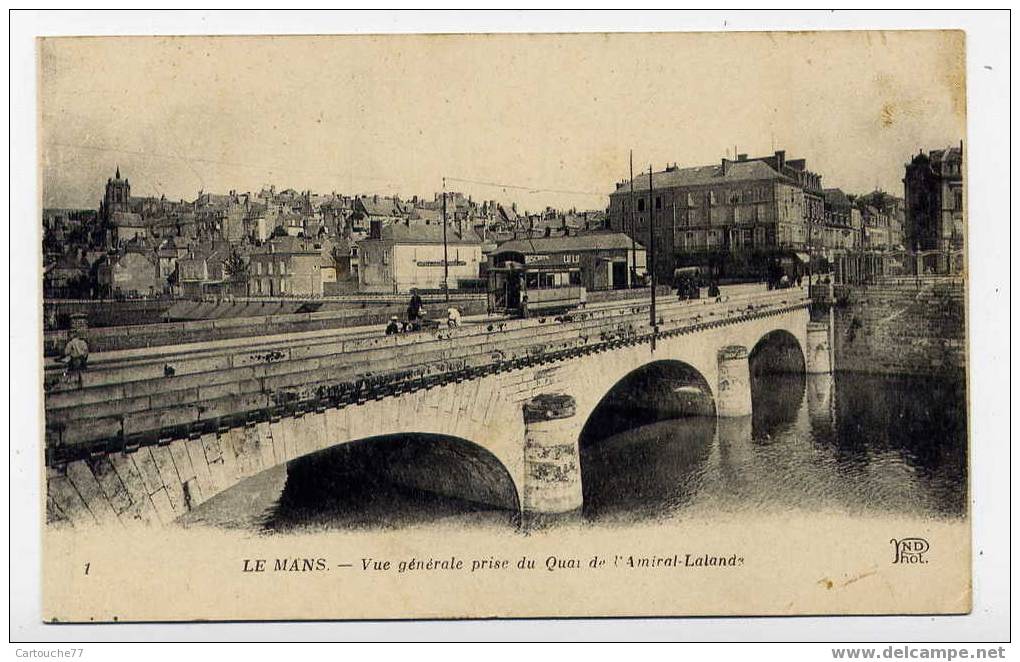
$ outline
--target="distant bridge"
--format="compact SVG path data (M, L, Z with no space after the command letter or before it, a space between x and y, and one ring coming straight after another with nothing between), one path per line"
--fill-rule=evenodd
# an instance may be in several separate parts
M563 318L498 321L427 333L390 336L341 334L273 341L252 338L199 345L157 348L116 356L97 355L79 382L52 369L47 373L46 422L47 516L53 526L170 524L205 501L260 472L342 444L412 434L457 441L464 470L451 477L407 468L397 477L411 485L532 513L562 513L580 508L582 497L578 440L618 384L650 369L675 369L689 379L685 390L722 418L751 415L749 356L770 348L771 369L828 373L832 363L828 325L810 322L808 297L801 288L734 296L726 301L659 302L657 324L652 327L647 303L631 303L577 312Z

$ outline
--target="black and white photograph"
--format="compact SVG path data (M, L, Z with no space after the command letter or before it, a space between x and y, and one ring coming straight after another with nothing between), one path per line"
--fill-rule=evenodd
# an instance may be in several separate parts
M321 34L40 36L36 45L39 188L37 270L16 277L38 282L40 398L39 456L43 623L596 617L966 614L972 610L972 350L969 346L970 251L967 34L962 30L860 30L825 31Z

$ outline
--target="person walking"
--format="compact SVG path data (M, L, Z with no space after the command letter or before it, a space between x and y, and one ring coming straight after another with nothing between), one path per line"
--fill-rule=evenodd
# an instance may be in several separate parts
M460 326L461 314L458 308L454 307L450 307L448 310L448 328L454 328Z

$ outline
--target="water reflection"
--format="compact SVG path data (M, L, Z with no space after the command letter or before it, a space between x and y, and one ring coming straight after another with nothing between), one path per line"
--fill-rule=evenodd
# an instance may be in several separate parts
M710 417L691 417L650 424L594 442L581 450L582 485L584 500L583 515L589 519L623 521L663 516L684 507L699 490L712 447L716 420Z
M964 387L958 382L846 375L774 375L757 377L752 381L754 415L740 419L719 419L716 425L697 417L666 422L616 435L592 445L583 455L586 515L593 520L626 520L625 516L671 518L694 514L708 517L730 513L750 513L835 510L852 513L891 513L929 517L959 517L966 513L966 428Z

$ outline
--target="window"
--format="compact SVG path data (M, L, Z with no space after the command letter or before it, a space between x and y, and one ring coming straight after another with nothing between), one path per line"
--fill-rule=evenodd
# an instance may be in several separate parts
M657 209L658 210L662 208L662 200L661 196L656 196L655 199L655 209Z
M381 254L382 256L382 262L384 265L389 264L390 260L390 256L389 251L388 251L384 249Z
M693 207L698 205L698 195L694 192L688 192L687 197L687 202L688 206Z
M709 204L713 206L718 205L718 196L716 190L709 191Z
M637 211L640 212L644 211L645 205L645 199L643 198L639 198L637 202Z

